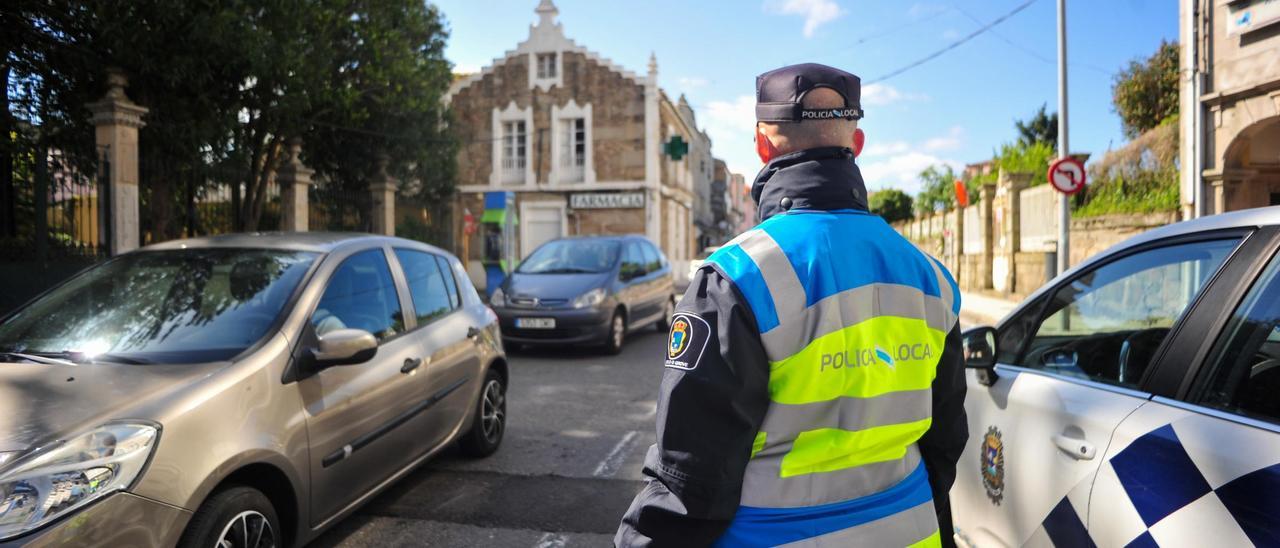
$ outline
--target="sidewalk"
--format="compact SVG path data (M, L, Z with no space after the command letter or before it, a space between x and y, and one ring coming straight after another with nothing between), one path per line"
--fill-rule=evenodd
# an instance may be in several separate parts
M994 326L1018 305L1019 301L1008 300L998 295L973 292L963 292L961 300L962 308L960 314L961 324L965 327L973 327L985 325Z

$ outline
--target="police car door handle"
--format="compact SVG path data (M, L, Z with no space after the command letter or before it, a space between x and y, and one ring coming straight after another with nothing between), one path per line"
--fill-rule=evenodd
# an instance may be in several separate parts
M1094 445L1087 441L1060 434L1053 437L1053 441L1060 450L1078 460L1092 460L1096 455L1096 449Z

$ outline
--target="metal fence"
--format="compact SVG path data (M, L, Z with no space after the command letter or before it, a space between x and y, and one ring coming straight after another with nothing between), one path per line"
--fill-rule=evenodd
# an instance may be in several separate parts
M308 203L308 228L312 231L366 232L372 232L372 195L367 189L347 188L340 184L320 180L309 188Z
M44 261L67 257L94 260L107 255L106 218L110 201L107 197L109 167L104 152L100 150L95 161L77 163L57 150L37 149L15 156L12 169L6 182L11 188L5 190L12 198L1 206L5 208L4 217L13 221L0 237L0 258L10 261Z
M266 231L279 229L281 222L281 207L279 185L271 178L264 184L255 184L240 166L197 163L180 163L144 160L140 167L140 191L141 233L144 244L186 237L203 236L244 231Z

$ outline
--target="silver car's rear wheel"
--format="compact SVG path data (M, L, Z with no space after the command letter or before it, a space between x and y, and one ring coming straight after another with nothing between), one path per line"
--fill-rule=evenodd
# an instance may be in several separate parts
M505 432L507 415L505 394L507 389L505 376L492 366L487 372L475 406L475 418L471 426L459 440L459 445L465 455L478 458L489 456L499 448Z
M275 533L267 517L256 511L244 511L232 518L223 528L215 548L273 548L277 545Z
M489 379L484 390L481 418L483 433L487 442L496 443L501 439L503 430L505 426L505 396L500 382L496 379Z

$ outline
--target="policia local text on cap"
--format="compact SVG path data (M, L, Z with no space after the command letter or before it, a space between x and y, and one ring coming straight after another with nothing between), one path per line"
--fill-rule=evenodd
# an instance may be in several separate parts
M862 144L859 77L816 63L771 70L757 78L757 151L766 165L754 181L752 195L758 205L760 224L724 245L698 270L672 319L657 417L657 442L647 453L644 470L648 481L627 512L614 539L618 546L953 546L948 494L968 434L963 404L965 388L958 321L960 294L952 277L938 261L920 252L879 218L867 212L865 187L854 159Z

